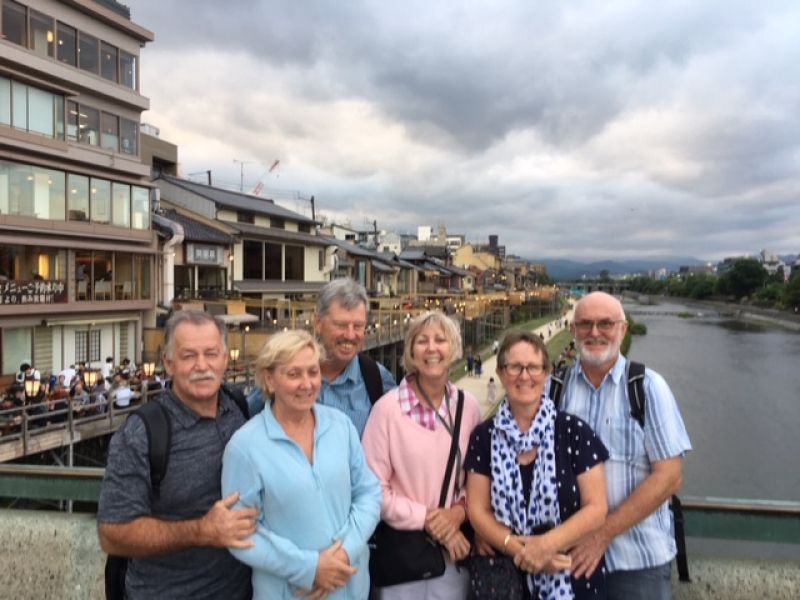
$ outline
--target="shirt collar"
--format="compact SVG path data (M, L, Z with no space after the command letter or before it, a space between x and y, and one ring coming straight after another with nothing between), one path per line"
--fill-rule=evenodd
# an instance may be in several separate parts
M605 380L610 377L615 385L619 385L620 380L623 378L627 359L620 353L619 353L616 361L608 373L604 377L599 387L600 387ZM578 361L577 373L580 375L587 384L592 385L589 379L584 372L582 364Z
M356 355L348 364L345 368L334 380L329 383L329 385L338 385L346 382L353 383L359 381L360 369L358 362L358 355Z
M263 422L267 436L272 439L279 440L288 440L292 441L286 434L283 428L275 417L271 409L271 405L269 402L259 416ZM312 409L315 417L314 439L315 440L327 430L330 426L330 422L324 417L324 410L319 410L316 402Z
M166 404L170 407L175 420L183 427L188 429L197 423L202 417L184 403L175 395L173 389L168 389L166 396L167 399ZM218 392L217 399L218 397L217 417L232 410L231 401L224 393Z

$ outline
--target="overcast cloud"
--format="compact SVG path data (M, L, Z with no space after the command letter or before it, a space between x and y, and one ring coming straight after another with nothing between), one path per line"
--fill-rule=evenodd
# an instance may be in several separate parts
M267 195L298 211L307 207L290 199L315 195L318 212L335 221L349 219L355 228L376 219L380 229L415 233L417 225L446 223L448 231L482 243L495 232L510 253L526 256L594 259L674 255L710 260L767 249L777 253L800 253L800 4L793 0L676 2L614 1L368 2L308 2L180 0L129 0L133 21L155 32L156 41L142 49L142 92L152 103L143 120L160 128L162 138L178 144L182 176L211 169L216 183L238 184L242 159L247 190L262 176ZM264 173L276 158L281 166L271 174Z

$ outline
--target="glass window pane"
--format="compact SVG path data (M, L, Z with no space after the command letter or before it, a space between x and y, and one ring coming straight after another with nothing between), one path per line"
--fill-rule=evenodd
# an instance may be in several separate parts
M77 59L76 44L77 36L75 28L69 26L59 22L57 25L57 56L58 60L72 66L77 66Z
M101 223L109 223L111 212L111 182L107 180L91 178L90 203L91 207L90 212L92 222Z
M65 172L37 167L32 167L32 173L33 213L35 217L43 219L50 219L65 220Z
M8 171L8 214L23 216L34 216L33 207L33 186L34 176L31 166L14 163L6 163Z
M90 300L91 290L91 271L92 259L90 251L76 251L75 256L75 278L76 282L75 289L75 300L80 301Z
M116 252L114 255L114 296L116 300L123 300L135 298L134 289L133 264L133 255L128 253Z
M102 122L101 137L101 147L107 149L118 151L119 145L118 116L103 112L101 115Z
M30 359L32 354L32 337L33 327L26 328L4 328L2 338L2 355L3 359L2 370L3 373L14 373L18 371L20 364Z
M53 94L44 90L39 89L32 86L28 86L28 127L29 131L50 137L54 137L55 126L54 111Z
M12 80L12 107L13 111L12 118L12 124L15 128L27 131L28 125L27 115L28 113L28 102L27 98L28 86Z
M31 41L30 47L37 54L43 57L53 57L55 41L54 24L53 18L34 10L30 10Z
M134 121L123 118L120 118L121 150L123 153L133 155L138 155L138 146L137 141L138 123Z
M83 32L79 32L78 54L79 58L78 64L81 69L95 73L99 72L99 59L98 54L99 46L98 39Z
M67 105L67 140L72 141L78 141L79 121L79 108L77 103L68 100Z
M243 245L243 279L262 279L263 259L263 243L258 241L244 240Z
M105 42L101 42L101 76L116 83L117 81L117 56L118 52L117 48Z
M136 186L132 186L132 227L135 229L150 229L149 189Z
M120 78L119 83L134 90L137 89L136 78L136 57L122 50L119 51L120 67Z
M134 255L135 275L134 290L135 294L134 297L140 299L149 299L152 297L151 292L151 270L152 258L144 255Z
M274 280L281 281L283 276L282 271L282 248L280 244L275 244L267 242L265 245L265 280Z
M112 252L93 251L92 274L91 284L93 288L92 293L95 301L108 300L112 300L113 283L112 262Z
M0 77L0 124L9 125L11 124L11 80L4 77Z
M64 112L65 100L63 96L57 94L53 94L53 102L55 118L55 138L61 140L65 140L65 117Z
M114 225L126 227L130 227L130 212L131 194L129 185L114 182L112 185L113 203L113 209L112 213Z
M305 251L303 247L297 246L285 245L285 280L301 281L304 280L304 255Z
M92 145L99 145L100 115L99 110L79 105L79 142Z
M89 178L84 176L69 174L67 187L68 189L68 209L67 218L71 221L89 221Z
M2 4L2 32L3 38L9 41L23 46L27 46L26 7L18 3L11 0L5 0Z

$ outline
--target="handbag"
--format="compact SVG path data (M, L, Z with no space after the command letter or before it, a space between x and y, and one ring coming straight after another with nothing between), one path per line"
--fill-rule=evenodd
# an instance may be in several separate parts
M423 530L397 530L381 520L369 542L370 552L369 571L372 584L378 587L383 587L438 577L445 573L445 561L441 546ZM463 391L459 390L455 421L446 470L438 506L442 509L445 505L457 449L464 399Z
M472 591L474 600L530 600L531 596L527 587L526 574L515 566L512 557L505 555L498 554L494 556L473 555L469 557L468 566Z

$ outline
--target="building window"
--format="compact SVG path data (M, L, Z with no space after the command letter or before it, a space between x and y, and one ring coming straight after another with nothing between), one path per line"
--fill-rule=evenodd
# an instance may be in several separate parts
M318 253L318 269L319 271L323 271L325 266L324 257L325 259L325 251L323 250L319 250Z
M270 217L270 227L278 229L285 229L285 220L280 218L272 217Z
M129 185L115 182L112 185L112 224L123 227L130 227L131 213L131 191Z
M103 112L101 115L101 134L100 145L102 148L111 150L116 152L119 151L119 131L118 116Z
M243 245L243 279L262 279L263 275L263 243L250 240L244 240Z
M106 224L110 222L111 210L111 182L107 180L92 178L90 192L90 213L92 222Z
M7 125L11 125L11 80L4 77L0 77L0 124Z
M80 221L84 222L89 220L89 178L84 176L69 174L67 186L68 190L67 197L67 219L70 221Z
M298 231L302 233L310 233L310 225L306 223L301 223L299 224L298 225Z
M138 123L128 119L120 118L120 149L122 153L133 155L138 155L138 145L137 141L138 137Z
M96 109L87 107L83 105L79 105L78 115L79 119L78 132L78 142L95 146L99 145L100 135L100 112Z
M250 224L254 224L255 220L254 213L245 211L237 211L237 222Z
M137 186L132 186L131 190L132 228L142 230L149 229L150 225L149 215L150 215L149 189Z
M134 297L138 299L147 300L151 299L151 267L152 261L151 257L143 255L134 255Z
M105 42L101 42L101 64L100 73L102 77L116 83L118 79L117 73L118 71L118 52L117 48Z
M30 14L31 48L38 56L53 58L55 45L54 20L49 16L31 9Z
M57 25L57 58L59 61L74 67L77 66L77 52L76 48L77 40L77 33L75 28L69 26L59 22Z
M264 244L265 248L265 271L264 280L272 280L281 281L283 277L282 268L282 246L278 244L268 242Z
M78 65L80 69L97 74L99 71L99 54L98 56L99 47L98 38L79 31L78 56Z
M100 342L101 334L100 330L90 330L88 331L75 331L75 358L76 362L91 362L100 361Z
M16 44L27 47L26 7L12 0L5 0L2 4L2 35L4 39Z
M119 83L131 89L137 89L137 57L120 49L119 54L120 74Z
M290 281L304 281L304 255L305 251L302 246L285 245L284 249L285 255L285 280Z

